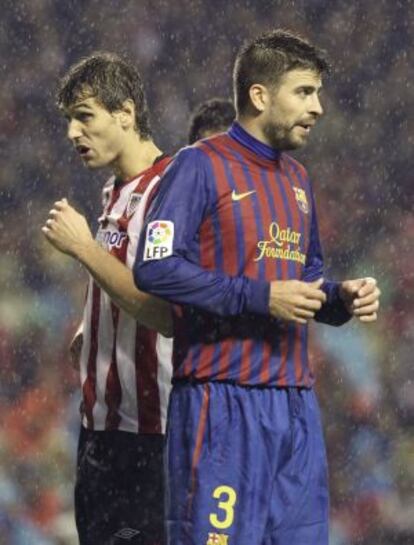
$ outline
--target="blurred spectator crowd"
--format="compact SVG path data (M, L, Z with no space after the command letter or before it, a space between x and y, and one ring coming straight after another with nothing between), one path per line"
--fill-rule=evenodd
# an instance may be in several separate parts
M190 113L200 101L216 96L231 97L231 66L241 41L271 27L281 26L298 31L327 50L336 69L326 83L322 100L326 112L307 149L295 154L310 169L316 195L329 278L376 276L383 292L381 316L376 325L364 326L352 323L340 329L314 326L312 350L325 426L330 464L332 523L331 545L406 545L414 543L414 367L411 360L414 349L414 251L413 185L410 179L410 156L414 135L412 101L414 66L412 59L414 9L411 1L367 0L362 2L288 0L220 2L216 0L97 1L5 0L0 23L0 69L3 77L0 89L0 284L0 545L75 545L72 495L78 422L78 376L68 360L67 348L82 306L86 275L78 265L54 252L43 240L40 229L54 200L65 196L94 222L93 210L99 208L99 190L106 174L86 172L65 139L65 124L54 107L54 90L58 76L74 61L99 48L126 54L136 61L143 76L152 113L155 141L169 153L185 144Z

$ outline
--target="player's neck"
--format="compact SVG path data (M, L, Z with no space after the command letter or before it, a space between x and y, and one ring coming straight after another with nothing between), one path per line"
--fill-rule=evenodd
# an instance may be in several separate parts
M236 120L243 129L259 141L271 147L272 145L266 136L261 126L258 124L256 119L251 117L245 116L238 116Z
M125 180L132 178L144 170L152 166L156 158L162 153L152 140L141 140L138 135L134 135L125 145L121 153L112 167L113 172L118 179Z

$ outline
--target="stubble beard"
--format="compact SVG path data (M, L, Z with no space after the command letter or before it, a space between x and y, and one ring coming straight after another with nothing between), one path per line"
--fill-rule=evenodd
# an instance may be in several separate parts
M287 127L277 123L273 123L269 122L264 127L263 131L271 147L278 150L283 151L294 150L300 148L305 145L305 141L298 141L292 139L291 134L292 129L287 128Z

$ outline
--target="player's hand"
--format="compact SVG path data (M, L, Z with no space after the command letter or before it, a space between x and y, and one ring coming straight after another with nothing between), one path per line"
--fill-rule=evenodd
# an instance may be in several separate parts
M94 241L92 234L85 218L72 207L65 198L54 203L53 207L49 213L49 217L42 229L47 240L58 250L73 257L77 257L79 249L95 242Z
M83 332L77 331L71 341L69 348L70 360L72 365L74 369L79 370L80 368L80 359L83 342Z
M271 315L281 320L292 321L302 324L306 324L310 319L314 318L315 314L326 300L326 294L320 289L324 279L320 279L314 282L305 282L297 280L277 281L271 282L269 308Z
M340 290L340 295L346 306L348 311L362 322L372 322L377 320L377 315L379 308L379 300L381 293L374 278L369 277L363 278L345 281L341 283Z

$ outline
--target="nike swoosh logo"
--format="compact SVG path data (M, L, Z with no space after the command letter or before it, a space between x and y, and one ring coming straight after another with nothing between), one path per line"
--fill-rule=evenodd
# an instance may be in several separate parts
M243 199L256 192L255 190L250 191L242 193L236 193L235 190L233 190L231 195L232 201L239 201Z

